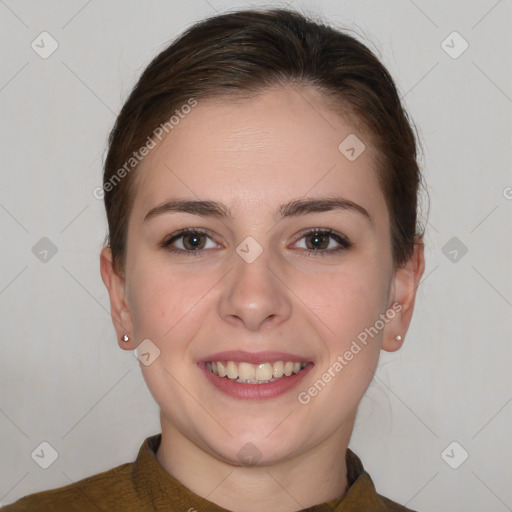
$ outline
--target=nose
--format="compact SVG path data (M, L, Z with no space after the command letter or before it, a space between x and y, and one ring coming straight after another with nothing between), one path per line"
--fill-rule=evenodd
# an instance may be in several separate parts
M275 268L270 268L268 259L264 251L255 261L248 263L236 254L234 261L235 268L226 276L226 281L219 302L219 313L224 320L236 326L242 326L251 331L256 331L271 327L275 327L286 321L291 315L292 305L287 287L279 277L279 271Z

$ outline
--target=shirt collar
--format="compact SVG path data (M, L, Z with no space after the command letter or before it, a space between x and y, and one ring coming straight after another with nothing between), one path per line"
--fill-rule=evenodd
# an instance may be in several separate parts
M167 511L171 503L175 512L189 512L195 510L199 511L207 508L209 512L229 512L229 511L195 494L171 475L165 471L156 458L156 453L161 441L161 434L157 434L146 439L140 449L133 467L132 477L134 486L140 498L151 502L155 511ZM382 502L369 475L365 470L360 460L355 453L347 448L346 454L347 478L349 487L346 493L341 497L306 509L312 512L356 512L361 510L363 504L365 512L377 512L382 511Z

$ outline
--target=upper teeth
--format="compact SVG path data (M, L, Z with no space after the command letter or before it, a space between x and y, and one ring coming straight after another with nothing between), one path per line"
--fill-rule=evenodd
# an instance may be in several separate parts
M230 379L251 383L269 382L284 376L290 376L297 373L307 365L307 362L277 361L273 363L267 362L256 364L252 364L247 362L223 361L207 362L206 366L208 370L221 377L226 377Z

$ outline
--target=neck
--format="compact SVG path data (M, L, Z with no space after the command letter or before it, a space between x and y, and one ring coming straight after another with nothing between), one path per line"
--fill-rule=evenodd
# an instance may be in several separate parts
M226 509L241 512L259 512L263 509L278 512L290 512L299 510L341 497L348 490L347 472L345 456L354 422L353 420L331 436L313 448L295 457L271 465L247 467L233 465L217 458L199 447L183 435L168 421L162 415L162 440L156 455L157 460L166 471L197 495Z

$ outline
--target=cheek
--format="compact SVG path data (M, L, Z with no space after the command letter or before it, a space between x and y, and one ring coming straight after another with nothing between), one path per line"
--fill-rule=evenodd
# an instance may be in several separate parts
M198 325L193 319L203 312L208 302L208 291L213 288L217 280L211 275L206 276L169 268L165 265L156 265L153 261L153 265L141 266L131 275L130 289L132 317L137 340L148 338L163 348L171 339L174 346L184 339L188 339Z
M374 324L384 310L386 306L388 276L374 264L356 263L348 264L342 269L326 273L304 274L297 277L294 287L298 295L309 310L313 312L321 322L316 322L322 329L331 345L336 345L342 348L366 328Z
M386 280L378 269L368 265L363 272L356 266L328 274L303 277L298 294L314 316L309 315L315 322L325 348L324 355L319 361L315 380L310 388L302 390L316 401L317 406L325 410L325 421L340 422L340 417L355 409L369 386L378 363L383 330L370 331L381 314L385 312Z

